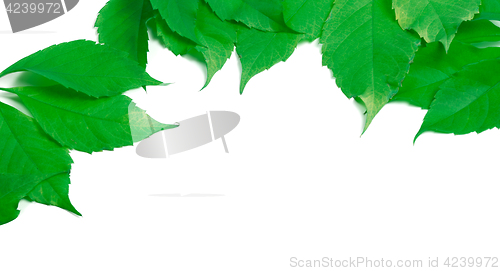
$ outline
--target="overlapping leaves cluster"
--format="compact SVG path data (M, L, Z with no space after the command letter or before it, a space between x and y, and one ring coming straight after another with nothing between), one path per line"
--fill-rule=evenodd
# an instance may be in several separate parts
M33 116L28 116L15 108L0 101L0 225L11 221L19 216L18 203L23 199L60 207L76 214L81 215L71 203L68 195L72 160L68 150L76 150L89 153L112 149L130 145L147 137L156 132L177 126L162 124L149 117L144 111L134 105L131 99L121 94L127 90L148 85L158 85L162 83L152 78L134 61L128 58L126 53L104 45L97 44L92 41L78 40L49 47L22 59L0 73L0 77L17 72L27 72L34 76L44 76L47 82L34 85L0 89L17 96Z
M500 49L484 43L500 41L500 31L491 20L500 20L500 0L263 0L110 0L101 11L95 24L98 29L100 41L130 53L131 57L146 67L148 46L148 28L170 50L177 55L194 55L206 63L207 71L206 86L217 71L220 70L235 48L242 66L240 93L253 76L288 58L301 41L311 41L319 38L322 45L323 63L331 69L338 85L347 97L354 98L366 107L366 129L383 106L392 101L405 101L429 111L417 136L426 131L461 134L484 131L500 125L500 81L499 64Z

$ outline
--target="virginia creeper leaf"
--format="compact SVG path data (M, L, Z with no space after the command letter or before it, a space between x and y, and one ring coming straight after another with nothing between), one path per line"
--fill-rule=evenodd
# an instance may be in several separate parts
M443 133L465 134L473 132L481 133L486 130L496 127L500 127L500 78L498 75L500 72L500 59L492 59L467 66L457 73L450 79L441 85L433 101L421 127L415 138L427 131L433 131Z
M150 77L138 63L128 58L127 53L108 46L97 44L92 41L82 40L78 40L52 46L37 52L20 60L0 73L0 77L7 74L20 71L30 71L57 82L65 86L94 97L110 96L122 93L127 90L147 85L158 85L163 83Z
M461 26L457 35L450 47L448 52L446 53L443 47L436 43L431 43L419 49L407 75L398 93L394 96L393 100L398 101L405 101L411 104L425 109L429 108L433 99L441 84L448 80L452 75L461 70L466 66L472 64L488 59L496 58L500 57L500 48L493 47L481 49L471 45L481 40L493 40L498 39L500 33L500 29L490 22L485 20L478 21L466 22Z
M17 94L46 133L62 145L69 148L89 153L117 148L130 145L149 136L154 133L166 129L177 127L173 125L161 124L153 120L149 121L149 116L142 110L136 110L134 104L130 98L123 95L101 98L94 98L80 93L76 93L59 85L45 87L19 87L4 90ZM137 134L137 129L141 130L147 125L149 133L134 139L133 133ZM130 112L134 114L131 119ZM136 114L145 116L142 118ZM149 125L154 122L153 126Z
M456 37L460 42L469 44L474 45L480 45L485 42L496 42L500 41L500 28L491 22L487 20L480 20L476 21L464 22L460 27Z
M158 10L162 17L166 22L171 29L182 36L191 40L199 44L199 40L197 38L195 32L195 28L197 17L198 8L201 0L151 0L151 3L154 9Z
M68 173L62 173L49 178L41 182L26 195L30 200L35 201L42 204L54 206L64 209L73 213L77 215L82 216L75 208L72 204L69 198L69 189L70 179Z
M264 1L258 0L205 0L221 20L233 20L244 24L251 28L255 28L263 31L278 32L287 31L288 29L283 18L283 6L281 0L268 0Z
M338 0L335 4L330 16L325 24L321 38L323 57L323 64L331 69L338 85L347 97L357 97L363 102L367 110L367 116L365 126L365 130L379 111L397 92L401 82L408 71L410 63L420 42L419 38L407 31L402 30L396 21L391 6L391 0L362 0L358 1Z
M199 16L196 22L196 32L198 39L201 43L200 45L196 46L196 50L202 54L205 60L207 67L207 79L204 87L206 87L215 73L222 68L227 59L230 57L233 50L236 39L236 28L232 23L225 21L221 21L210 9L206 4L202 3L199 8L198 14Z
M249 80L255 75L271 67L275 64L281 61L286 61L291 55L299 42L303 36L302 34L264 32L259 30L247 28L243 26L238 29L238 35L236 47L237 52L240 57L242 68L242 72L240 86L240 93L242 93Z
M22 174L0 173L0 225L5 224L17 218L20 212L17 208L20 200L24 198L30 191L34 187L42 181L49 178L55 174L38 174L34 175L28 174Z
M175 32L171 30L163 18L157 13L148 23L149 27L151 28L153 33L159 40L162 45L167 48L176 55L184 55L196 47L196 43L188 39L181 36Z
M286 25L296 32L303 33L305 34L305 39L309 40L313 40L319 37L322 28L333 6L334 0L283 0L283 14Z
M0 150L1 155L0 158L0 224L6 223L14 219L18 216L17 203L23 198L37 185L41 182L53 176L64 173L69 173L72 164L72 160L67 149L62 147L46 135L41 128L32 118L25 115L16 109L2 103L0 103Z
M98 29L99 37L99 42L109 45L115 48L129 53L129 57L140 64L144 69L147 63L148 39L147 27L146 23L153 15L153 11L149 0L110 0L100 11L95 24Z
M500 20L500 1L496 0L481 0L481 4L479 8L479 14L474 18L479 20L481 19L490 20Z
M439 41L448 49L458 28L463 21L467 21L473 19L474 15L479 11L480 0L393 0L393 5L396 12L396 18L403 29L413 29L428 42Z

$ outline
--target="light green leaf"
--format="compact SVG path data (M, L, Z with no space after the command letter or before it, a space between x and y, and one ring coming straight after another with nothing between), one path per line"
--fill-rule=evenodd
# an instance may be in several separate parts
M148 39L147 27L146 23L153 15L153 11L149 0L110 0L100 11L95 24L98 29L99 38L99 42L110 46L128 53L130 58L139 63L144 69L147 63Z
M94 98L80 93L76 93L59 85L45 87L19 87L4 90L17 94L46 133L62 145L69 148L89 153L117 148L130 145L145 138L158 131L171 128L177 126L150 122L149 117L144 111L136 108L131 99L124 95L102 98ZM133 137L132 131L141 130L143 126L152 127L145 133L139 131L140 136ZM133 118L129 117L130 112L134 112Z
M281 0L268 0L264 1L260 0L205 0L221 20L232 20L243 23L249 27L264 31L277 32L282 32L288 30L283 18L283 6Z
M495 127L500 128L500 76L500 59L492 59L464 67L461 71L457 73L450 79L441 85L419 131L416 136L415 139L423 133L427 131L433 131L443 133L465 134L473 132L481 133L482 132Z
M59 83L65 86L94 97L110 96L122 93L127 90L147 85L159 85L163 83L150 77L138 63L128 58L127 53L108 46L96 44L94 41L79 40L52 46L37 52L24 58L12 65L1 73L0 77L14 72L23 71L29 71L43 76Z
M432 101L441 84L450 78L454 74L461 70L466 66L472 64L485 60L500 57L500 48L493 47L481 49L471 45L482 40L494 40L499 38L500 28L496 27L491 22L484 20L463 23L455 39L446 53L443 47L436 43L427 44L426 47L420 48L417 53L408 73L399 91L393 98L394 101L405 101L411 104L425 109L429 108Z
M305 39L309 40L313 40L319 37L323 26L333 6L334 0L283 0L283 14L286 25L297 32L305 34Z
M37 185L41 182L53 176L63 173L69 173L72 164L72 160L67 149L62 147L47 136L36 122L32 118L25 115L16 109L2 103L0 103L0 207L0 225L9 222L18 216L17 203L23 198Z
M299 42L303 36L302 34L283 33L263 32L258 30L241 27L238 30L238 35L236 49L241 61L242 69L240 88L240 93L242 93L249 80L255 75L263 71L272 67L273 65L282 61L286 61L291 55Z
M394 14L391 8L391 0L363 0L357 1L337 0L331 14L324 27L321 39L323 56L323 64L331 69L338 85L347 97L356 97L362 101L366 107L367 111L365 130L379 111L397 92L401 82L407 73L411 62L420 42L419 38L407 31L402 30L394 18Z
M440 41L447 51L456 33L458 28L463 21L467 21L473 19L474 15L479 12L480 0L393 0L393 5L396 12L396 18L403 29L413 29L428 42Z

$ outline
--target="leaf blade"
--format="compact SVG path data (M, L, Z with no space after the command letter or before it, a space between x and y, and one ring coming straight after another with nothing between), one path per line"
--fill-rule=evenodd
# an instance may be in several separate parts
M146 23L153 15L153 10L149 0L111 0L100 10L94 26L96 27L99 35L98 37L100 43L106 44L119 50L127 52L132 60L138 62L141 67L145 68L147 63L148 41L147 27Z
M120 94L127 90L141 87L147 85L159 85L163 83L150 77L138 63L129 59L126 53L104 45L99 45L92 41L82 40L75 41L54 45L39 51L18 61L0 73L0 77L15 72L24 71L28 71L36 73L61 84L67 87L94 97L99 97L110 96Z
M404 29L413 29L423 38L428 42L440 41L448 51L448 49L458 28L463 21L473 20L474 14L479 13L480 0L393 0L393 5L396 12L396 17L400 25Z
M123 95L96 99L67 89L62 86L57 85L46 87L20 87L9 89L7 91L17 94L21 99L45 132L62 145L69 148L89 153L132 145L134 141L132 127L142 124L130 121L130 111L137 115L139 111L146 116L144 111L137 109L131 99ZM144 138L149 136L153 133L166 129L173 128L173 126L156 122L150 133L146 134ZM136 115L132 120L141 121L147 125L151 124L147 118L137 119Z
M325 24L320 42L322 42L323 64L331 69L338 85L347 97L360 99L367 109L367 114L364 128L365 132L375 116L380 110L397 92L401 82L407 73L411 62L420 43L419 38L401 29L391 12L391 1L381 0L370 0L356 1L340 0L335 3L329 19Z

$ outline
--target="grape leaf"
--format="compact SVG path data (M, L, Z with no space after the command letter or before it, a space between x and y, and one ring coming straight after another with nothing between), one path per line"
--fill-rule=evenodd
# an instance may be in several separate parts
M161 124L149 118L143 110L133 108L135 106L131 99L123 95L101 98L94 98L80 93L76 93L59 85L45 87L18 87L4 90L18 95L45 132L62 145L69 148L89 153L117 148L130 145L162 130L177 127L174 125ZM149 127L149 133L141 136L134 141L132 133L145 127ZM141 117L136 116L130 117L130 112L145 116Z
M263 31L278 32L288 31L289 29L284 22L283 13L283 3L279 0L268 0L264 1L258 0L205 0L220 19L227 21L228 20L233 20L244 24L251 28L259 29Z
M196 47L196 43L188 39L181 36L172 30L170 28L163 18L157 13L152 20L148 21L148 25L151 29L153 33L152 33L160 42L163 46L167 48L171 51L176 55L184 55L186 54Z
M0 152L0 197L0 224L6 223L14 219L18 216L17 203L23 198L36 186L41 182L50 178L56 175L69 173L73 161L69 155L69 151L59 145L47 136L39 126L32 118L25 115L19 111L7 105L0 103Z
M305 34L305 39L310 41L318 38L325 21L329 14L333 6L334 0L283 0L283 12L284 20L287 26L296 32Z
M290 56L303 36L302 34L264 32L254 29L250 29L246 27L240 27L238 30L238 35L236 47L237 52L240 57L242 68L242 73L240 87L240 93L242 93L249 80L255 75L271 67L275 64L281 61L286 61Z
M148 39L147 27L146 23L153 15L153 11L149 0L110 0L100 11L95 24L98 29L99 39L100 42L111 46L117 49L127 52L130 58L139 63L144 69L147 63Z
M196 35L195 30L196 21L198 16L197 14L199 5L201 2L198 0L151 0L151 3L154 9L158 10L161 16L166 22L171 29L182 36L191 40L198 44L200 43Z
M422 125L415 138L415 140L423 133L427 131L433 131L443 133L465 134L473 132L481 133L486 130L496 127L500 127L500 79L498 75L500 72L500 59L493 59L484 61L464 67L461 71L457 73L450 79L441 85L425 117Z
M408 71L410 63L421 40L410 32L402 30L396 21L392 12L390 0L362 0L358 1L338 0L335 4L330 16L324 26L321 39L323 56L323 64L332 70L337 83L347 97L356 97L363 102L367 110L365 130L379 111L397 92L401 82Z
M461 70L467 65L473 64L486 59L496 58L500 57L500 48L487 48L481 49L471 45L482 40L487 40L491 41L500 39L500 29L490 22L485 20L468 22L462 24L456 37L450 47L448 52L446 53L443 47L436 43L427 44L427 46L419 49L407 75L399 91L393 98L394 101L405 101L424 109L428 109L440 85L451 77L452 75Z
M471 20L479 10L480 0L393 0L393 5L396 12L396 18L403 29L413 29L428 42L439 41L448 49L459 26L464 21Z
M65 86L94 97L110 96L122 93L127 90L147 85L159 85L163 83L152 78L145 72L144 68L140 67L137 62L130 60L125 52L103 45L99 45L92 41L82 40L78 40L52 46L37 52L20 60L0 73L0 77L10 73L21 71L29 71L43 76L59 83Z

